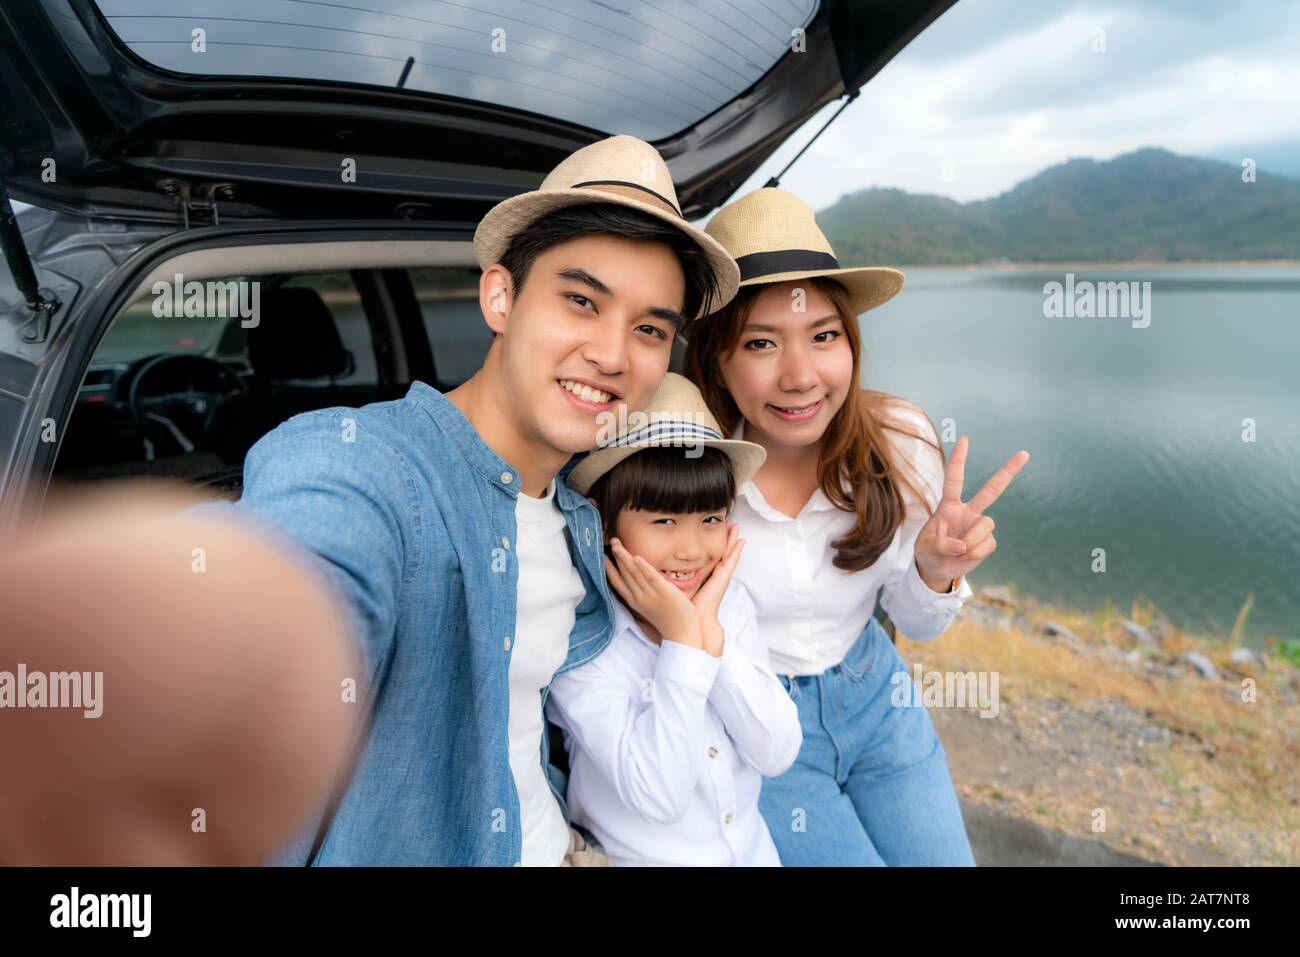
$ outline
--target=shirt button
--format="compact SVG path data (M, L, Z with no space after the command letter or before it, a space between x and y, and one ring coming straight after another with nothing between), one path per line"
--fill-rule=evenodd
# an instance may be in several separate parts
M501 540L503 547L508 550L509 548L509 542L508 537L503 537Z
M504 650L509 652L511 645L511 640L509 635L504 636Z
M724 823L729 824L733 822L734 818L732 813L728 812L724 817Z
M716 746L710 746L707 753L710 758L714 758L718 755L718 750Z
M512 473L508 472L502 472L500 478L502 482L507 484L512 483L513 477Z
M592 536L590 528L584 528L584 540L587 546L590 546L592 543Z

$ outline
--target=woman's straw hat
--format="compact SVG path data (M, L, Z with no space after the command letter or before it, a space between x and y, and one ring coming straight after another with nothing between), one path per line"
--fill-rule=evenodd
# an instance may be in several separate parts
M628 135L615 135L573 152L550 172L537 190L516 195L497 204L482 218L473 238L478 263L484 269L499 262L514 234L552 211L571 206L598 203L611 203L637 209L677 227L703 249L717 279L718 297L711 307L715 310L730 301L738 288L740 273L731 255L713 238L683 218L671 176L662 157L650 143Z
M830 244L816 222L813 210L795 195L779 188L760 188L723 207L707 225L706 232L734 256L740 269L742 287L824 276L836 279L847 288L856 316L887 301L901 291L905 275L899 270L886 267L841 268Z
M724 438L718 423L710 412L697 387L683 376L669 372L643 412L630 414L617 435L608 437L572 469L566 480L570 488L584 496L599 478L630 455L642 449L656 447L710 447L722 449L730 459L737 489L754 476L765 460L766 452L762 446L751 442Z

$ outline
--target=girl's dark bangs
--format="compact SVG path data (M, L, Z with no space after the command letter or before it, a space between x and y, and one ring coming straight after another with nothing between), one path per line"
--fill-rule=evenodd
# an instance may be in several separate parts
M679 513L698 513L729 509L735 494L735 485L730 460L720 449L684 446L643 449L618 464L610 476L612 499L622 501L622 507L641 511Z

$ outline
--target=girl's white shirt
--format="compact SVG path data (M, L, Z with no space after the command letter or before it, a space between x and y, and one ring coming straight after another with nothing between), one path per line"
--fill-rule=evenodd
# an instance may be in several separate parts
M721 658L674 641L652 642L622 602L615 598L614 634L607 648L588 663L555 677L546 704L547 716L562 729L570 759L567 799L571 820L589 830L615 865L780 866L777 850L757 804L763 776L781 775L794 763L803 741L797 706L771 669L754 620L754 602L734 578L721 601L717 618L725 634Z

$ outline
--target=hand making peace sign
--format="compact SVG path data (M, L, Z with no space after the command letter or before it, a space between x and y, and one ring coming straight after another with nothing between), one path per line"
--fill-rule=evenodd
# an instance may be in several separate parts
M975 568L997 548L993 535L994 520L983 513L1007 488L1029 458L1028 451L1020 450L1000 468L967 503L961 501L968 444L967 436L962 436L954 448L946 472L941 500L935 512L921 529L915 545L915 559L918 571L927 585L937 592L947 592L951 583Z

